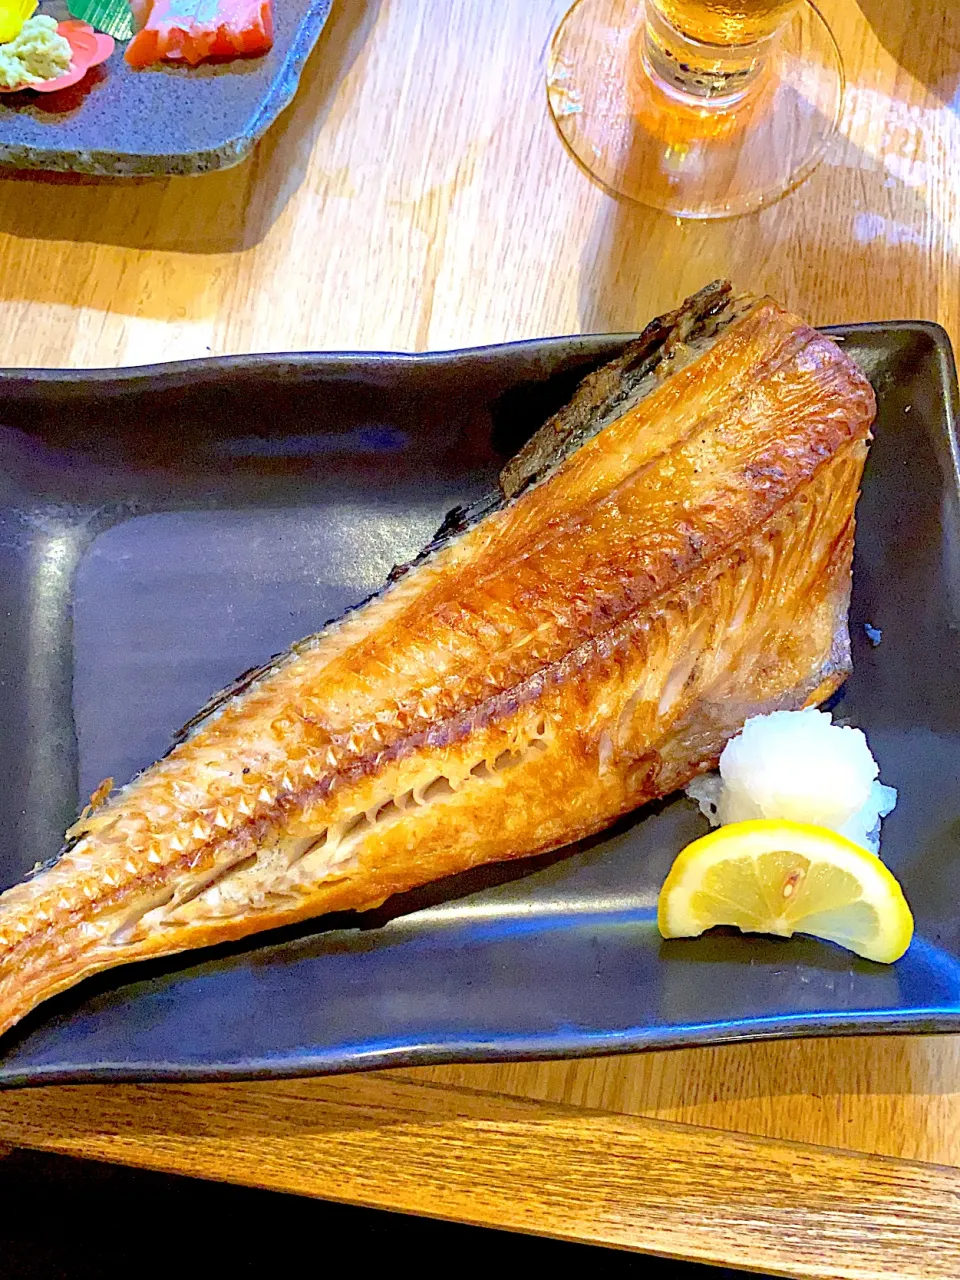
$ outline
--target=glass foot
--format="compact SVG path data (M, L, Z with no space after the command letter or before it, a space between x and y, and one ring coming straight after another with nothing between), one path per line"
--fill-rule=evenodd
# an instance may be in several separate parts
M579 165L608 192L681 217L704 219L735 216L772 203L797 186L815 168L837 126L842 106L844 82L839 52L828 26L812 4L805 2L785 24L752 82L736 98L707 100L674 90L652 73L645 56L645 7L641 0L579 0L566 15L552 42L547 75L548 103L560 135Z

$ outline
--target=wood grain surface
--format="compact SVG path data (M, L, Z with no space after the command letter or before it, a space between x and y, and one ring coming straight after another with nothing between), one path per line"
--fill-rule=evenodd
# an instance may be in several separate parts
M796 193L766 211L729 223L689 224L613 201L589 183L566 156L545 113L544 51L567 0L339 0L293 105L247 165L206 178L112 183L16 175L0 179L0 298L6 365L113 365L242 351L320 348L442 348L552 333L631 329L721 273L748 289L768 290L818 323L916 317L938 320L960 339L960 4L944 0L822 0L847 64L848 95L840 134L820 168ZM942 1037L768 1043L571 1063L439 1068L349 1083L192 1089L44 1090L0 1098L0 1139L585 1239L765 1266L792 1275L959 1275L954 1201L960 1174L651 1123L644 1117L960 1167L960 1041Z
M736 1261L739 1266L790 1276L953 1280L960 1272L960 1209L955 1171L930 1165L863 1156L555 1104L548 1106L473 1090L418 1084L384 1073L312 1081L211 1086L86 1086L0 1095L0 1135L50 1150L217 1178L228 1174L236 1182L523 1231L691 1259Z

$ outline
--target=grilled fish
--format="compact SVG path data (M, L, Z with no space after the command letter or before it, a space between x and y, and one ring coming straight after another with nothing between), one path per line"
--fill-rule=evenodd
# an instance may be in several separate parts
M368 602L218 695L185 729L169 754L110 797L107 784L80 816L56 862L0 896L0 1032L39 1003L88 975L138 959L218 943L334 911L372 909L394 894L477 865L544 852L598 831L623 813L680 787L716 761L725 742L751 714L814 705L835 690L850 670L847 622L856 499L876 404L869 383L836 344L769 300L739 296L719 281L654 323L613 362L585 379L568 406L541 428L505 468L496 494L448 517L434 541Z

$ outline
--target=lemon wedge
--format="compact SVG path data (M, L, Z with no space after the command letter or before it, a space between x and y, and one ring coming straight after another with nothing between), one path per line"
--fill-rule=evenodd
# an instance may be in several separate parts
M913 918L897 879L873 853L824 827L781 820L756 820L727 825L687 846L676 858L658 897L658 926L665 938L693 937L718 924L739 927L741 931L790 937L797 931L837 943L863 957L890 964L905 953L913 935Z

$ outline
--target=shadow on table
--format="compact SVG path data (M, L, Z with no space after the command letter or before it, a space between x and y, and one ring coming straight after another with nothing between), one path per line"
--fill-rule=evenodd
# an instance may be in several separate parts
M231 169L191 178L100 179L70 174L19 173L0 179L0 233L30 240L70 241L197 254L231 253L249 248L263 239L303 180L313 146L376 21L382 0L352 0L337 4L306 65L297 96L248 160Z
M603 200L581 260L579 295L580 326L583 332L618 332L639 330L651 317L670 309L714 278L730 277L738 289L773 294L788 306L803 307L806 299L817 298L821 310L808 318L819 324L902 318L937 318L940 281L931 249L944 235L921 187L906 185L890 171L898 166L883 150L888 144L923 164L923 138L918 124L915 134L879 139L880 155L867 154L838 136L826 160L798 190L768 208L738 218L715 221L684 221L625 201ZM890 315L890 297L896 297L896 315Z
M306 1241L306 1258L317 1263L330 1252L330 1240L347 1241L350 1259L360 1263L359 1273L395 1271L397 1258L471 1259L480 1270L493 1265L511 1275L526 1266L550 1267L563 1263L592 1270L599 1265L605 1277L642 1277L646 1280L730 1280L741 1273L664 1260L607 1249L357 1207L18 1150L0 1163L0 1198L5 1206L0 1232L0 1280L95 1280L143 1270L145 1241L153 1222L209 1224L177 1247L177 1269L184 1275L230 1276L274 1273L305 1260L299 1251Z
M883 46L909 74L927 86L940 100L956 109L960 106L960 9L955 0L925 0L920 14L921 5L898 4L888 0L857 0L859 7Z
M956 1094L960 1052L955 1037L911 1035L895 1037L854 1037L844 1044L816 1039L746 1043L683 1050L633 1058L629 1067L612 1058L606 1076L593 1064L593 1079L582 1086L593 1105L713 1128L735 1126L743 1132L921 1161L943 1162L948 1148L948 1100ZM581 1091L578 1064L570 1063L565 1087L569 1096L578 1097Z

